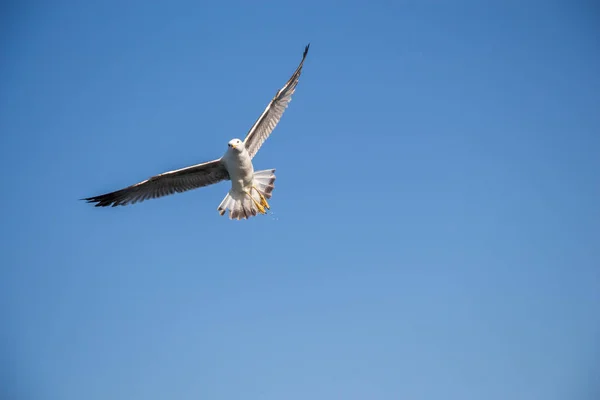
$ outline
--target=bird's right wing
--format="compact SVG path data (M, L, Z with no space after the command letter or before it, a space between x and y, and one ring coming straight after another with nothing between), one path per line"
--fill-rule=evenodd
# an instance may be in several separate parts
M87 198L83 198L89 203L96 203L95 207L115 206L133 204L149 199L156 198L186 191L217 183L221 181L230 179L229 175L220 159L184 168L163 173L152 177L144 181L114 192Z
M305 48L302 58L297 68L290 78L286 83L275 95L261 115L256 121L248 133L244 141L245 146L251 158L255 156L263 143L270 135L277 125L291 100L299 81L302 70L303 64L307 55L310 45L309 43Z

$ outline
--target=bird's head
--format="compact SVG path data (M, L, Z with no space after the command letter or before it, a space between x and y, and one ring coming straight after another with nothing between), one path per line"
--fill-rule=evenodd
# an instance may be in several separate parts
M236 138L229 141L228 146L229 150L233 150L238 152L242 152L244 150L244 146L243 142L239 139Z

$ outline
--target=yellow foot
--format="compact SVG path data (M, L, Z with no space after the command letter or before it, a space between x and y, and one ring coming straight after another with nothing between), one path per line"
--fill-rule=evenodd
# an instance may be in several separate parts
M246 193L252 200L257 207L259 212L262 214L266 214L265 207L264 209L263 205L257 202L250 193ZM262 204L262 201L261 202Z
M262 193L255 187L253 186L252 188L257 192L259 196L261 201L261 205L265 207L266 209L270 209L270 207L266 199Z

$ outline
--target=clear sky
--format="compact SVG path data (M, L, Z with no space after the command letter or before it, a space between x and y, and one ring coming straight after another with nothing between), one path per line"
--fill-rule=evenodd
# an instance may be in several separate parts
M600 82L600 8L592 2L428 2L406 1L333 3L309 0L300 2L100 2L53 1L3 4L0 28L0 161L2 183L0 265L0 398L32 400L207 399L215 400L448 399L592 399L600 385ZM215 210L230 186L226 183L126 207L99 209L77 199L122 188L155 174L220 157L231 138L242 137L295 68L308 41L312 44L296 94L279 125L254 159L255 169L278 169L271 213L245 221L230 221Z

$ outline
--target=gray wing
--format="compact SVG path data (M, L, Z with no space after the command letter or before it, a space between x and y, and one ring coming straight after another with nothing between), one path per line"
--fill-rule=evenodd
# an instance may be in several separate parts
M308 52L310 44L305 47L301 62L294 73L284 86L279 90L261 115L254 124L248 133L244 141L245 146L251 158L255 156L262 144L267 139L278 123L289 103L298 83L301 73L304 61Z
M91 203L95 203L96 207L116 206L132 204L146 200L183 192L216 183L221 181L230 179L229 175L220 159L188 167L159 174L141 182L117 191L97 196L81 199Z

